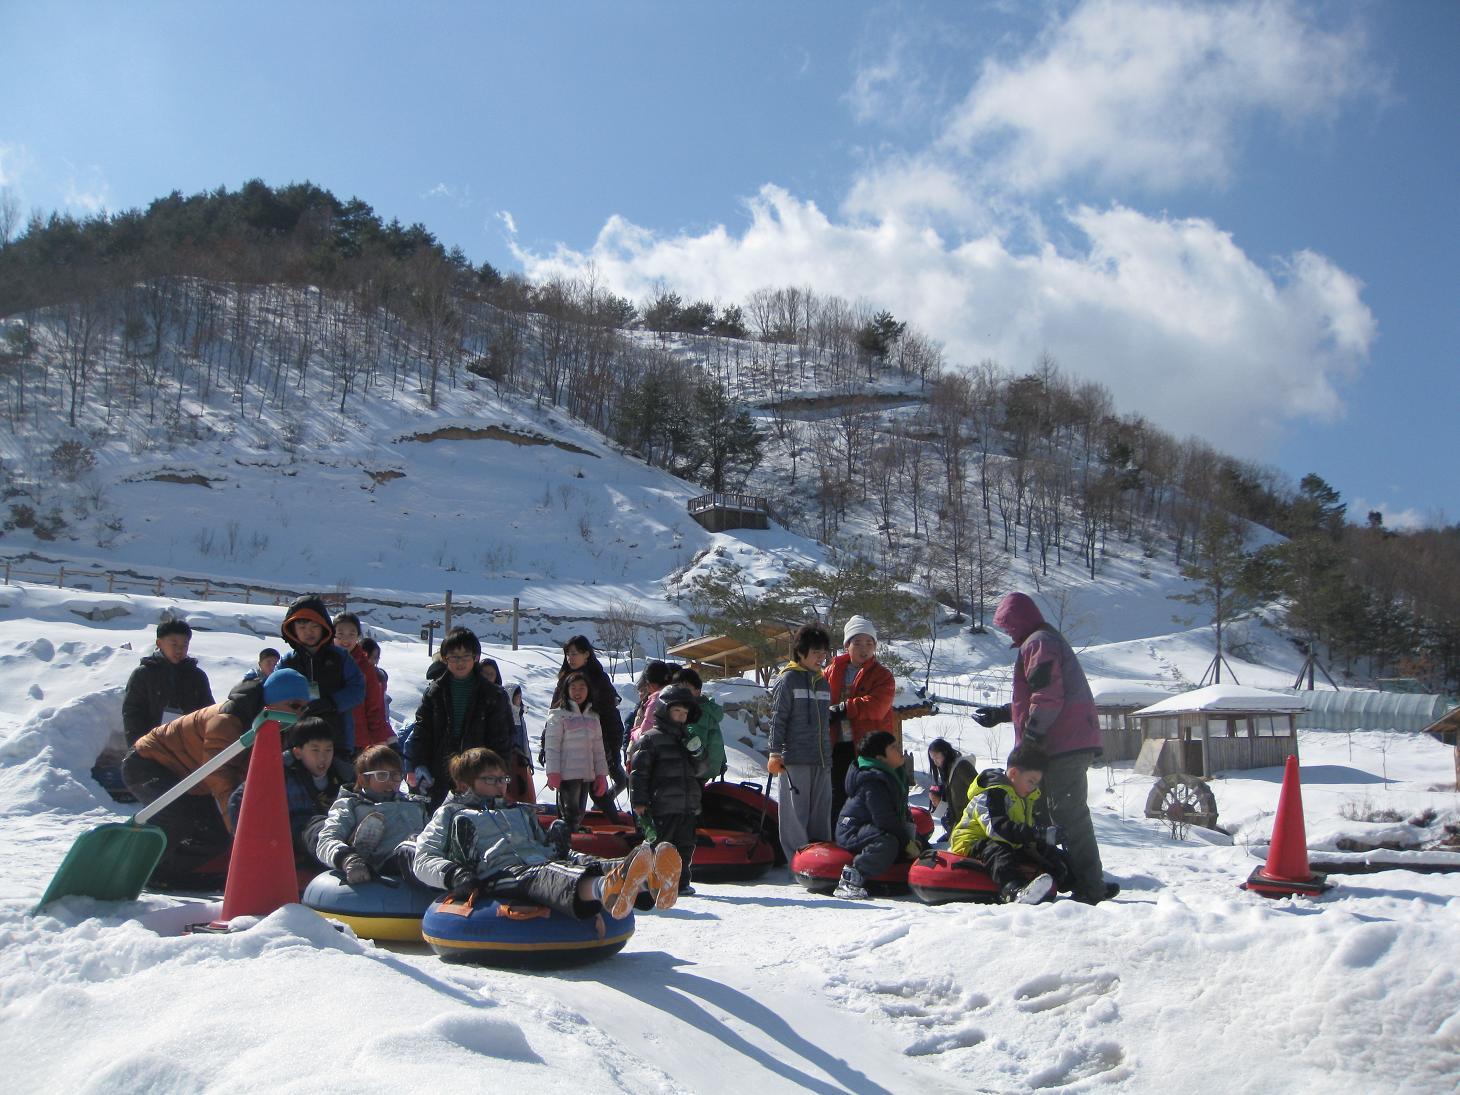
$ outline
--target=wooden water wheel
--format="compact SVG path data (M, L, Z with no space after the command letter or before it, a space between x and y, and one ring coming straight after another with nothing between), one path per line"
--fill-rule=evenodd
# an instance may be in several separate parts
M1204 780L1185 773L1178 773L1162 777L1154 784L1147 798L1145 813L1147 817L1159 819L1177 824L1193 825L1212 829L1216 828L1217 804L1212 790Z

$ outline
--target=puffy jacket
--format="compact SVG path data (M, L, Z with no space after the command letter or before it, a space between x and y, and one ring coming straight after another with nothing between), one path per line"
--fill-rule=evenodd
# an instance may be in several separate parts
M292 751L286 749L282 755L287 805L291 829L295 842L296 852L306 852L310 860L314 859L316 849L304 847L302 840L303 831L314 817L327 814L341 788L353 782L355 778L353 767L343 760L335 760L327 771L323 788L317 787L308 769L294 757ZM229 799L229 817L235 829L247 781L236 786Z
M385 684L375 667L370 664L369 657L358 643L347 651L361 674L365 689L365 700L349 713L354 733L354 747L357 752L378 744L383 744L395 737L387 716L385 697Z
M465 868L484 880L511 868L538 865L552 860L556 854L537 818L535 808L529 804L507 805L500 799L488 803L472 791L453 793L433 814L417 841L412 870L418 879L427 886L446 889L453 868ZM468 819L472 827L471 847L463 847L454 837L455 821L459 816Z
M856 764L847 770L844 786L847 796L836 825L835 842L844 849L856 852L882 834L889 834L903 842L912 838L915 833L907 808L908 791L901 768L891 769L885 762L859 757Z
M946 804L945 827L950 828L960 820L968 802L969 789L977 775L974 759L971 755L961 755L946 739L939 738L929 745L929 772L930 780L929 793L939 795ZM933 759L933 750L940 746L950 754L952 759L945 765L940 767Z
M195 659L187 657L175 665L158 651L144 657L129 677L124 693L122 708L123 730L128 744L132 745L150 730L169 720L163 717L166 711L173 711L173 718L215 704L210 681Z
M288 609L281 627L281 636L292 649L280 659L278 668L293 668L317 687L319 695L306 710L305 714L324 718L334 730L336 752L343 757L354 753L356 747L353 722L350 712L366 700L366 680L348 651L333 642L334 628L322 599L312 595L299 598ZM325 635L319 646L312 649L303 645L295 635L297 624L302 620L312 621L325 629Z
M646 806L650 816L697 815L701 804L703 779L705 775L703 746L689 732L685 725L673 722L664 714L656 716L655 724L639 739L630 761L629 781L630 799L632 807Z
M974 784L975 792L951 836L950 849L955 855L972 855L979 840L990 839L1015 846L1043 844L1043 830L1052 823L1040 789L1036 788L1026 797L1019 796L1009 781L1006 770L994 768L981 772Z
M817 765L830 768L829 708L830 692L827 680L821 671L803 666L792 659L784 668L772 688L771 703L772 712L768 746L769 754L779 754L786 765Z
M994 625L1008 634L1017 647L1010 712L1018 740L1030 739L1051 756L1086 750L1099 753L1101 745L1098 716L1088 682L1071 647L1061 634L1046 623L1033 601L1025 594L1016 592L1005 595L994 615Z
M548 773L557 773L565 780L594 780L600 776L607 777L608 769L599 719L588 703L581 709L571 700L565 700L562 706L551 710L544 725L545 765Z
M134 747L138 754L161 765L179 777L188 775L237 740L255 720L243 721L232 699L185 715L150 731L139 739ZM245 750L211 774L187 793L193 795L212 794L226 822L229 817L229 797L246 775L250 752ZM292 717L286 716L280 721L292 723Z
M380 842L365 858L372 867L380 867L404 843L418 838L432 815L426 798L393 793L387 797L379 798L348 786L341 789L330 809L319 835L315 855L325 866L338 868L345 854L353 849L349 838L366 814L378 812L385 818L386 827Z
M621 755L625 745L625 728L618 707L621 698L611 679L594 653L590 652L580 671L589 684L589 702L599 717L606 756L613 765ZM561 666L550 706L558 708L566 697L563 682L572 671L565 656Z
M901 742L900 722L892 713L896 685L893 674L872 657L857 670L850 690L843 694L847 668L851 662L850 655L844 651L834 658L825 674L830 688L831 704L846 703L846 713L840 725L840 737L833 740L849 740L858 746L868 734L878 730L890 732Z
M485 747L497 753L505 763L510 763L514 732L506 693L498 686L490 685L477 673L471 674L472 693L460 727L452 726L451 673L444 673L429 684L417 711L414 729L405 746L408 768L426 767L434 779L433 801L440 802L450 786L448 767L451 757L470 748Z
M714 779L725 772L727 760L721 724L724 717L724 710L721 704L710 696L702 694L699 700L700 716L689 725L690 732L703 741L705 779Z

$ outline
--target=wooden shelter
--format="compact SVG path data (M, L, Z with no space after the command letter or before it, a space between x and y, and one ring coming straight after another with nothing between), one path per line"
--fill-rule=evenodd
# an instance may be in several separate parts
M1444 744L1454 747L1455 753L1455 768L1456 786L1460 789L1460 706L1452 709L1425 729L1425 733Z
M1287 756L1298 756L1296 717L1305 708L1301 699L1288 694L1224 683L1177 695L1132 713L1130 717L1142 726L1143 743L1134 770L1149 775L1193 774L1208 778L1218 771L1282 766Z
M1139 755L1143 741L1141 725L1132 718L1133 713L1170 696L1169 692L1151 688L1111 687L1095 689L1093 693L1101 734L1103 759L1108 762L1134 759Z
M793 633L789 629L769 627L764 630L768 646L777 653L765 655L741 639L726 635L705 636L682 643L668 650L666 656L689 665L707 679L739 676L753 669L757 680L764 685L768 683L789 649Z
M736 493L711 493L691 499L687 504L689 514L696 522L709 531L718 532L741 528L758 529L769 529L770 507L766 497Z

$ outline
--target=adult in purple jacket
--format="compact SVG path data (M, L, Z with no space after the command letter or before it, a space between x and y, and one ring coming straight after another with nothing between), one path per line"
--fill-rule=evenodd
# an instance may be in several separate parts
M1089 685L1070 645L1043 617L1033 600L1022 592L1011 592L1002 599L994 615L994 626L1007 633L1018 650L1013 671L1013 696L1011 705L976 707L973 718L986 728L1012 720L1018 742L1029 741L1043 750L1050 759L1042 783L1054 821L1063 832L1077 899L1092 905L1118 894L1119 884L1106 881L1088 807L1087 771L1102 749L1097 713Z

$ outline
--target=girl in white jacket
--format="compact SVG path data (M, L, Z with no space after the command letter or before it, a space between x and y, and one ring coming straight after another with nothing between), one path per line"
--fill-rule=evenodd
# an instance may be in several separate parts
M577 830L581 823L590 789L596 798L606 793L608 769L598 715L590 707L588 682L582 674L575 672L566 677L562 705L549 712L544 728L545 751L548 787L556 792L558 812L570 830Z

